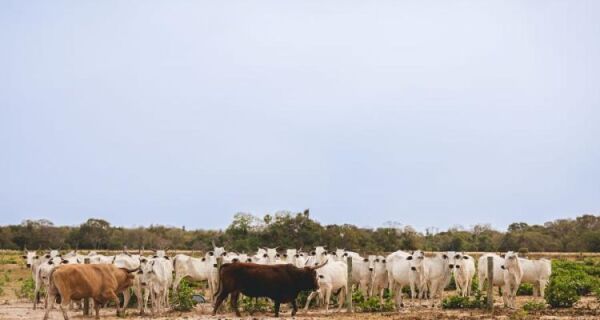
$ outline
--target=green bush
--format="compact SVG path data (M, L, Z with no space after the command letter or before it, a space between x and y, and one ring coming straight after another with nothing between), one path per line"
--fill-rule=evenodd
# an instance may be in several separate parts
M517 295L520 296L532 296L533 294L533 285L528 283L524 283L520 285L517 291Z
M487 297L482 295L478 290L474 291L475 295L472 297L464 297L456 295L452 295L447 297L442 300L442 308L447 309L461 309L465 308L467 309L482 308L486 307Z
M171 300L171 304L174 310L179 311L188 311L192 310L196 303L193 299L194 290L190 287L189 282L185 279L183 279L180 284L177 291L172 293Z
M572 307L580 299L580 295L578 293L578 288L576 283L572 282L569 277L561 276L552 276L550 282L545 293L545 297L546 301L551 307L556 308L561 308Z
M245 296L243 298L238 300L238 307L243 311L247 312L251 315L258 312L264 313L268 312L273 309L273 305L269 299L262 298L258 298L258 299Z
M528 311L526 312L538 311L546 309L546 305L544 302L528 301L523 305L523 310Z
M600 266L587 264L585 262L565 261L558 260L553 262L553 271L551 279L557 277L561 278L565 281L572 283L576 290L578 295L587 295L595 291L596 288L600 287Z
M393 300L389 298L388 299L384 299L383 304L378 297L374 296L363 300L359 303L355 303L354 307L356 311L363 312L389 312L395 310L395 305Z
M33 301L34 297L35 284L32 278L26 278L21 284L21 286L19 290L15 292L18 298L26 298L32 301Z

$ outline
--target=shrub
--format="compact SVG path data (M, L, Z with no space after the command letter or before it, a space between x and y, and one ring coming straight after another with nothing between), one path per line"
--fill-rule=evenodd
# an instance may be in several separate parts
M520 285L517 291L517 295L522 296L532 296L533 294L533 285L532 285L528 283L524 283Z
M21 286L19 290L15 292L18 298L26 298L33 301L34 297L35 284L32 278L26 278L21 284Z
M577 285L576 283L572 282L570 278L563 276L556 276L552 277L548 286L545 293L545 298L547 302L551 307L556 308L562 308L571 307L580 299L580 295L578 294Z
M245 296L242 299L238 300L238 305L243 311L247 312L251 315L257 312L265 313L269 311L273 306L269 299L261 298L258 299Z
M487 301L487 297L482 295L478 290L474 291L475 295L472 297L465 297L453 295L447 297L442 300L442 308L447 309L460 309L465 308L469 309L478 308L485 308Z
M523 306L523 310L527 311L528 312L534 311L538 311L546 309L546 304L542 302L531 301L527 301Z
M395 310L395 305L392 299L384 299L383 304L378 297L374 296L366 299L363 299L360 303L356 303L354 306L356 311L363 312L389 312Z
M174 310L181 311L190 311L194 307L196 303L193 299L193 295L194 293L187 280L183 279L180 284L177 291L172 293L172 299L171 303Z

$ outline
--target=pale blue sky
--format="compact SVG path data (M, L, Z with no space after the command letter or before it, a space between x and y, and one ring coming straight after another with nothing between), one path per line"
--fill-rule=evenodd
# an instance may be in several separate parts
M58 224L77 225L93 215L123 226L161 224L199 228L224 228L236 212L271 213L279 209L300 210L311 208L312 216L323 223L347 223L375 227L392 220L422 228L489 223L500 230L516 220L534 223L600 211L600 1L86 1L0 1L0 224L17 223L26 218L47 218Z

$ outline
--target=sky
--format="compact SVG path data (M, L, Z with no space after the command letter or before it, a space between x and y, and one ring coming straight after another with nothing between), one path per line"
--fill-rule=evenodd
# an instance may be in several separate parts
M600 1L160 1L42 1L0 0L0 224L19 224L22 220L46 218L60 225L78 225L90 217L103 218L120 227L157 224L207 229L226 228L236 211L262 215L280 210L301 211L310 207L312 217L324 224L350 224L376 228L391 220L420 229L433 226L441 229L487 223L501 230L514 221L538 223L600 212Z

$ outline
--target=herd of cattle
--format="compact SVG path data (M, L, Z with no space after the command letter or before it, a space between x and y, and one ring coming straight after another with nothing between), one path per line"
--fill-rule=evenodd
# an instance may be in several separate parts
M36 251L25 251L23 257L31 270L35 285L34 310L40 298L40 293L45 286L46 319L58 296L64 317L68 318L66 309L72 302L87 298L92 298L97 318L100 306L110 301L115 301L118 313L129 305L131 290L136 295L139 312L144 314L149 303L151 314L160 313L170 309L169 300L169 290L176 291L183 278L207 282L209 297L214 300L214 314L224 300L230 295L232 306L238 316L237 301L240 293L250 297L267 297L273 299L277 316L280 303L292 303L292 314L297 313L296 298L300 291L310 292L304 307L305 311L314 297L324 299L323 305L327 311L331 295L338 295L338 311L342 307L346 296L354 287L367 296L377 296L382 300L386 287L393 294L397 308L403 307L402 287L410 287L410 299L418 299L434 306L442 299L443 293L453 275L459 295L466 296L471 295L472 281L477 276L480 289L487 280L487 257L493 257L493 286L502 288L502 296L505 306L514 307L516 292L521 283L533 284L535 295L543 296L545 287L550 278L551 264L547 259L531 260L520 257L514 251L501 255L486 253L479 257L477 267L473 256L459 252L439 252L427 257L421 250L409 252L397 251L386 256L378 255L362 256L356 252L340 249L329 251L320 246L309 252L290 249L280 252L275 248L261 248L253 255L227 252L224 247L216 247L199 258L183 254L170 255L164 250L156 250L149 256L124 252L109 256L91 252L84 256L74 251L63 255L56 249L40 256ZM122 307L117 296L121 292L124 296ZM350 260L352 265L351 273L347 268Z

